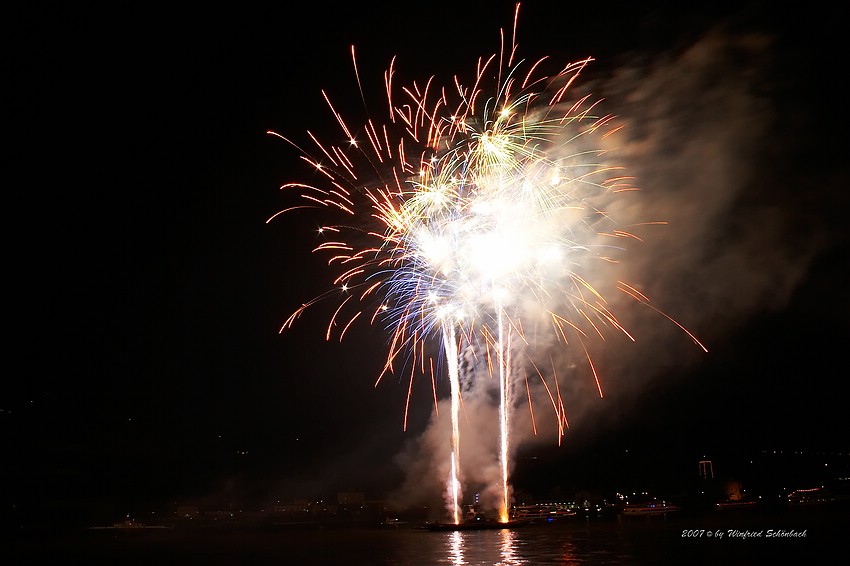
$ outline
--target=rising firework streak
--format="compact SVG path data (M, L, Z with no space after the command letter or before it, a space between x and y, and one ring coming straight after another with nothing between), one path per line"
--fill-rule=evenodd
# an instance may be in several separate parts
M556 414L559 439L568 423L556 376L546 376L523 347L535 339L523 329L545 319L553 336L585 355L601 397L603 390L585 343L612 330L633 339L593 281L599 266L616 262L629 243L641 241L634 229L663 221L622 225L607 211L611 203L638 190L621 167L608 163L607 139L619 129L614 116L599 112L600 101L573 94L575 80L592 61L591 57L554 67L546 56L533 62L518 59L515 36L506 50L478 60L468 84L456 77L451 84L438 86L433 78L399 87L395 82L395 58L384 75L387 117L382 122L367 115L356 128L335 107L328 93L321 92L347 143L339 146L322 142L310 131L304 147L274 132L269 132L295 146L321 183L288 183L281 187L301 201L274 215L317 210L328 223L319 230L324 239L313 251L325 254L333 273L331 289L297 308L280 330L289 329L312 305L325 300L339 301L327 326L326 338L342 337L360 319L381 324L389 333L387 359L378 378L402 371L411 384L416 373L426 374L443 358L450 383L452 432L449 510L458 523L461 448L458 421L462 379L477 379L474 375L459 375L458 350L464 344L477 345L491 362L488 376L498 377L501 486L500 520L508 521L509 413L515 396L517 352L535 371ZM632 284L616 280L615 288L674 322L701 348L699 341L680 324L650 304L649 299ZM425 347L434 340L442 349L436 357ZM356 81L361 83L353 46L351 52Z

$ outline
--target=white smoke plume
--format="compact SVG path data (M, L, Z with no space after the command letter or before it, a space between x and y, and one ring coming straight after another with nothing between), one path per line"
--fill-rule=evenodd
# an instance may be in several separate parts
M623 396L640 391L662 375L683 374L706 355L677 323L695 335L710 350L731 329L756 313L782 308L800 283L827 236L812 226L802 231L790 200L807 197L775 189L781 166L768 174L763 166L775 156L770 133L778 117L773 91L778 88L772 38L764 33L734 33L719 28L680 50L653 57L638 56L610 65L604 77L595 76L593 63L576 83L577 97L587 92L603 100L604 110L616 114L625 127L607 139L609 156L635 178L639 193L607 203L609 215L642 238L630 242L619 264L587 277L609 301L609 306L635 341L616 331L586 342L603 390L616 390ZM565 345L551 332L528 334L529 345L514 354L510 445L512 453L533 443L558 443L558 418L541 380L528 360L534 360L551 386L556 375L570 425L599 418L598 411L606 411L584 351L575 343ZM489 378L480 352L466 351L463 360L464 383L460 457L465 500L480 488L484 507L497 508L499 479L497 378ZM407 445L396 461L408 475L397 496L406 501L432 501L444 491L449 472L450 431L448 401L444 401L422 435ZM648 297L651 304L677 322L613 289L617 280L626 281ZM630 222L666 221L666 225L631 227ZM526 383L535 402L528 408Z

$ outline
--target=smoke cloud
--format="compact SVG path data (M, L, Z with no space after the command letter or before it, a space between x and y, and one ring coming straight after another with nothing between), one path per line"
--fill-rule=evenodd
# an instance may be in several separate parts
M616 331L584 341L588 353L578 343L563 344L553 332L529 335L529 344L514 353L510 446L514 455L521 447L558 442L558 420L552 399L555 374L570 426L598 418L600 396L592 370L598 371L602 390L615 390L624 396L636 394L658 379L684 373L707 355L685 332L690 330L710 351L729 331L756 314L781 309L804 279L812 261L825 244L827 235L790 204L817 195L794 190L793 173L781 163L783 152L794 150L775 139L782 85L774 38L767 34L717 29L682 49L653 56L641 55L623 58L599 77L592 63L574 85L576 99L586 93L603 100L601 108L616 115L624 127L605 140L606 159L623 166L640 190L606 203L608 216L641 239L630 239L618 265L607 264L588 274L588 280L601 291L631 337ZM498 437L498 377L490 377L479 350L464 352L464 381L460 447L461 475L466 502L479 490L484 508L498 508ZM409 503L433 502L444 492L449 475L451 435L448 401L442 401L422 435L407 444L396 460L408 477L395 497ZM616 290L616 281L624 281L648 297L651 308ZM540 375L528 361L535 359Z

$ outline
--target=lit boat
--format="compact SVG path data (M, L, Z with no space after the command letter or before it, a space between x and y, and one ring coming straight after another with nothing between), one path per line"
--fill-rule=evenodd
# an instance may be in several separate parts
M559 519L574 517L577 515L576 511L555 505L522 505L515 507L513 515L514 519L519 520L525 520L539 522L543 521L550 522Z
M111 526L97 526L89 527L90 530L108 530L131 531L143 530L162 529L168 529L169 527L162 525L147 525L130 518L127 518L121 521L113 523Z
M810 506L814 506L827 504L833 502L834 498L828 490L819 487L808 489L799 489L794 491L787 496L789 505L793 507Z
M650 503L636 504L627 504L622 507L620 514L626 516L638 516L661 515L671 512L679 511L681 507L664 502L648 502Z

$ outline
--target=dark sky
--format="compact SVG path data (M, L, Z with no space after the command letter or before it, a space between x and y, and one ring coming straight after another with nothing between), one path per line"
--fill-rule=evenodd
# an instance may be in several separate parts
M308 129L319 136L339 134L320 92L325 88L347 111L363 113L348 49L357 46L360 76L372 108L380 108L383 73L394 54L404 77L471 75L478 57L499 50L499 27L511 28L514 3L454 2L421 8L363 8L311 2L296 13L283 8L225 7L193 11L124 6L97 13L68 5L14 13L4 92L7 170L5 221L7 291L6 366L0 409L4 514L45 508L111 514L182 501L286 500L345 488L381 492L404 481L395 455L410 454L434 407L428 380L415 381L408 430L403 430L407 382L391 376L374 385L386 352L386 331L363 324L340 342L323 340L327 313L317 310L283 335L277 331L295 307L331 286L331 274L312 253L314 217L265 221L288 203L277 187L309 175L293 148L266 133L269 129L302 141ZM783 13L766 2L691 8L636 3L625 12L596 4L529 2L521 7L517 41L528 58L596 59L582 77L632 129L627 158L657 211L677 224L635 263L656 297L709 347L706 355L680 333L648 330L630 351L613 342L598 351L607 397L588 396L585 385L568 385L572 426L559 449L551 435L521 452L517 473L527 487L576 486L601 476L624 482L623 468L690 470L703 455L728 460L766 450L844 452L849 449L845 432L848 244L845 138L841 73L845 54L836 9L810 2L805 13Z

